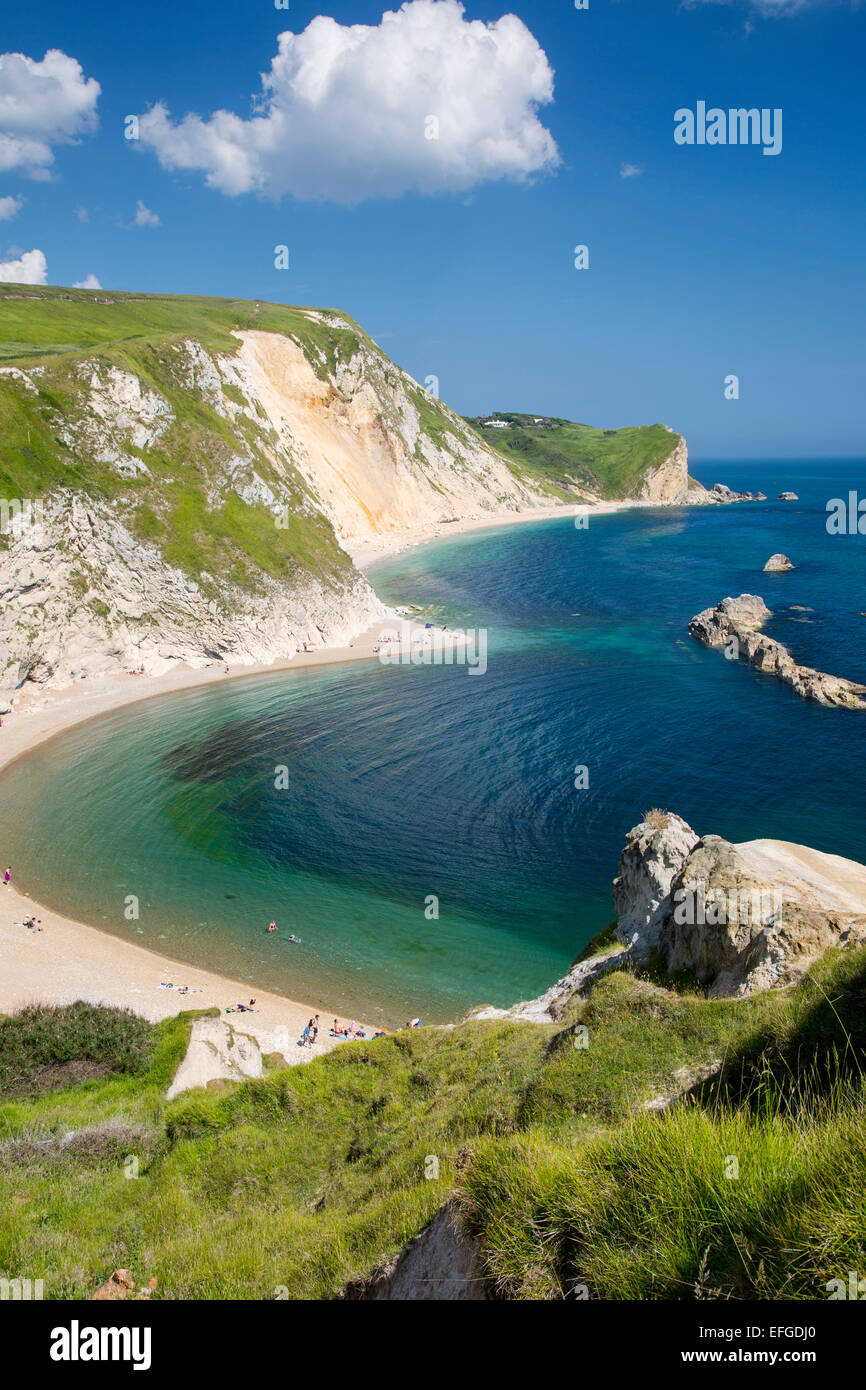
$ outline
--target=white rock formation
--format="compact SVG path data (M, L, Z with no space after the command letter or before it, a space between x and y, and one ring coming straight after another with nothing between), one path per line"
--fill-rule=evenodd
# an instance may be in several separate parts
M39 527L26 527L0 555L0 647L6 664L0 674L0 713L8 710L16 693L32 683L62 687L80 679L144 666L148 674L160 674L181 663L196 668L218 659L236 667L290 657L301 642L339 647L376 622L394 617L360 574L351 570L344 585L329 585L308 575L299 583L262 576L258 592L230 593L223 604L208 596L199 584L166 561L156 546L136 541L122 518L109 506L63 491L45 503Z
M866 685L799 665L786 646L758 631L761 625L771 614L763 600L756 595L743 594L736 598L728 597L714 608L704 610L689 622L689 634L705 645L713 647L723 646L735 659L744 658L746 662L760 670L774 675L794 689L802 697L827 705L866 710Z
M167 1092L167 1099L172 1099L183 1092L196 1087L204 1087L215 1081L257 1078L263 1075L263 1058L258 1042L250 1035L237 1030L220 1018L208 1016L194 1020L187 1052L177 1071Z
M543 1023L559 1020L575 997L585 996L605 973L658 960L669 972L690 972L706 983L711 997L750 995L759 990L793 984L831 948L866 943L866 865L788 842L763 840L733 844L713 834L702 838L674 813L656 811L628 832L613 889L618 921L613 934L621 944L577 964L538 999L521 1002L506 1010L485 1006L466 1016L473 1019L503 1018Z
M764 572L770 573L787 571L796 568L788 556L782 553L775 553L769 557L763 568Z
M351 1285L344 1291L344 1298L376 1301L483 1301L489 1298L489 1281L481 1276L480 1242L463 1230L452 1203L442 1207L426 1228L407 1244L394 1261L376 1271L370 1278Z

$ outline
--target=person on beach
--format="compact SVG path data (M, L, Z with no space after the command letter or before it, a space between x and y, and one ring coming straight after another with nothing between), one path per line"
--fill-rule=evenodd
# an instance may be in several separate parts
M314 1043L317 1041L319 1026L319 1016L317 1013L312 1023L312 1039Z
M11 866L6 869L4 876L4 884L8 887L11 881Z
M302 1038L302 1045L313 1046L313 1019L311 1018L303 1031Z

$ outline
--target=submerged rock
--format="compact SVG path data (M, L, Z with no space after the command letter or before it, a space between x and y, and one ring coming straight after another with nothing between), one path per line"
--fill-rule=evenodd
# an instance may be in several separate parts
M768 560L763 568L764 572L781 572L793 569L795 567L789 557L782 553L774 553Z

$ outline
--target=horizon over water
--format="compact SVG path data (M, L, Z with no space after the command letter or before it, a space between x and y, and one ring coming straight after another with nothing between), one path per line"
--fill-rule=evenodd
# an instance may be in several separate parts
M774 612L765 629L808 665L866 683L865 536L828 536L825 503L866 485L863 461L833 459L695 464L701 479L768 493L768 502L725 507L639 509L591 517L584 531L567 518L466 533L423 545L376 566L369 576L386 603L419 605L419 619L488 630L487 672L471 676L465 666L393 666L356 662L256 676L167 695L97 718L36 749L2 773L3 853L21 884L41 902L136 943L339 1013L392 1023L453 1020L476 1003L507 1005L544 991L613 915L611 886L626 833L652 805L678 812L701 834L794 840L854 859L866 859L866 712L829 709L804 701L780 682L697 644L686 633L691 616L729 594L760 593ZM797 568L780 576L761 573L774 551L789 553ZM128 893L140 898L139 921L123 918ZM589 787L573 786L577 765L588 767ZM273 785L280 764L290 769L286 791ZM439 920L424 916L430 894L439 898ZM779 503L775 494L790 486L801 500Z

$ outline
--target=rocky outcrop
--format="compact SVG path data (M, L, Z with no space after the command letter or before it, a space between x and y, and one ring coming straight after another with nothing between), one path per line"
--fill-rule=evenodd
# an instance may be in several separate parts
M768 559L763 568L764 572L772 573L783 572L793 569L795 567L789 557L782 553L775 553Z
M747 492L737 493L724 484L716 484L709 490L688 475L688 452L685 437L676 436L677 442L671 453L663 462L648 470L642 480L636 496L640 502L657 505L718 505L766 499L764 494Z
M487 1006L471 1011L471 1019L503 1018L541 1023L559 1021L576 999L587 995L602 976L613 970L641 969L656 962L672 974L686 972L704 982L711 997L745 996L760 990L793 984L831 948L866 943L866 865L789 842L762 840L733 844L716 835L699 836L680 816L655 809L628 833L612 889L617 915L612 948L578 963L542 996L504 1010Z
M802 697L827 705L866 710L866 686L798 664L786 646L758 631L760 627L771 614L763 600L756 595L743 594L736 598L728 597L714 608L704 610L690 621L688 631L695 639L711 647L724 647L726 656L732 659L742 658L757 669L776 676Z
M169 1100L189 1089L205 1086L220 1080L239 1080L262 1077L263 1071L263 1058L258 1042L252 1035L237 1030L217 1016L207 1016L194 1019L186 1055L178 1068L166 1095Z
M657 505L675 504L682 501L689 488L687 443L684 437L676 435L677 442L671 453L659 464L647 471L642 480L637 496L638 500Z
M679 816L660 812L650 812L645 821L631 832L620 860L619 873L613 884L613 894L617 923L614 935L625 947L637 946L644 954L655 946L669 899L672 881L699 838Z
M798 495L792 491L782 491L778 496L778 500L782 500L786 501L791 500L799 500Z
M482 1274L479 1241L463 1230L453 1205L449 1203L442 1207L427 1227L403 1249L394 1261L376 1271L370 1278L353 1283L345 1289L342 1296L347 1299L377 1301L485 1301L491 1298L491 1284Z
M866 942L866 866L794 844L766 840L734 844L712 834L700 839L672 883L671 900L657 940L659 953L670 972L688 971L709 984L712 997L751 994L758 990L795 983L829 948Z
M760 492L736 492L726 485L721 483L716 483L708 490L694 480L690 479L690 486L683 500L690 505L726 505L735 503L766 500L766 495Z
M125 518L106 503L63 490L44 502L38 527L25 527L0 554L0 643L6 666L0 673L0 713L27 687L65 686L84 678L144 667L147 674L161 674L179 664L202 668L217 660L236 667L290 657L301 644L341 646L378 621L394 617L359 573L348 567L344 578L329 583L310 575L281 581L263 574L254 594L225 582L206 586L167 561L157 545L136 540Z

